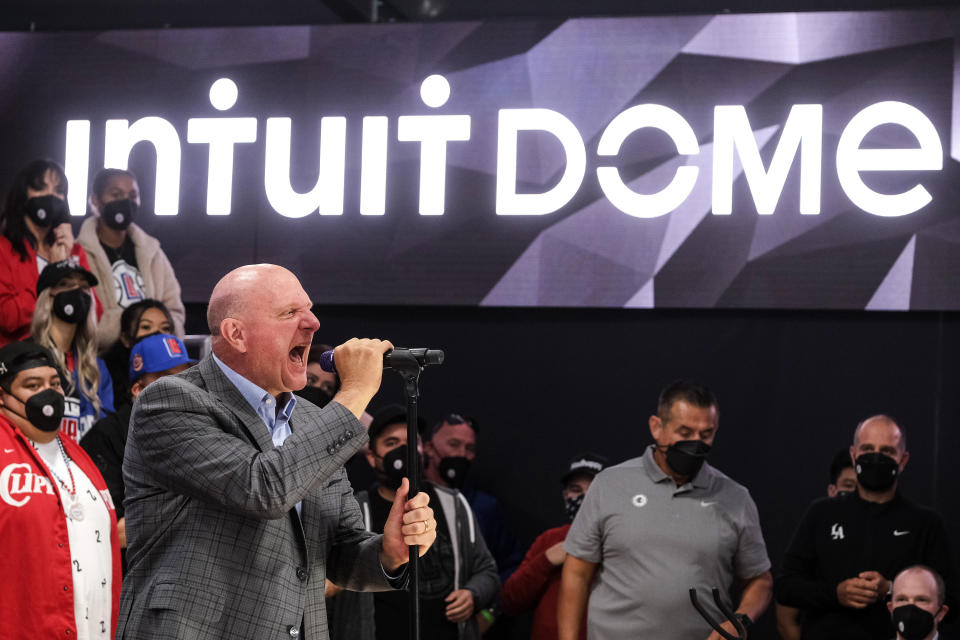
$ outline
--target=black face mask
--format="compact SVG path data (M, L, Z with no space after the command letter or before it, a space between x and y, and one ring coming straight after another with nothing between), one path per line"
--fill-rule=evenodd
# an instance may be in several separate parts
M901 636L906 640L921 640L931 633L936 626L934 615L912 604L898 606L892 610L892 619L895 627Z
M402 445L391 450L382 458L383 462L383 470L381 474L381 480L385 486L391 489L396 490L400 487L402 480L406 475L408 466L407 463L407 445Z
M106 225L117 230L126 230L133 221L136 216L139 207L135 201L128 199L114 200L105 204L101 213L101 218Z
M855 470L857 474L858 483L866 489L872 491L883 491L893 486L897 479L899 471L898 464L894 459L884 454L878 452L863 454L856 458Z
M471 463L466 457L458 456L449 456L441 459L438 464L438 471L441 478L451 486L455 488L460 489L463 485Z
M693 478L699 471L711 451L711 446L700 440L681 440L666 448L666 462L673 471L682 476Z
M579 496L567 498L565 500L565 508L566 514L570 522L572 523L582 504L585 496L585 494L580 494Z
M82 324L86 319L91 307L91 299L89 293L79 288L58 293L54 296L53 311L54 315L65 322L72 324Z
M8 390L4 389L9 395L15 398L25 406L25 414L20 413L5 405L9 410L25 419L38 429L45 432L54 432L59 429L64 412L65 406L64 396L55 390L48 388L29 397L25 402Z
M69 222L69 212L65 200L51 194L43 196L29 198L26 203L26 214L37 226L44 227L53 227L65 222Z

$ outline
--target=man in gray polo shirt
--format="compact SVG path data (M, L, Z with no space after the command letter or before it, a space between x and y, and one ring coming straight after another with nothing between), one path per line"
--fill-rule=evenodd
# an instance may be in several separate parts
M559 640L576 640L589 595L588 640L640 639L689 640L721 640L692 607L687 590L697 588L706 607L719 620L724 620L708 593L717 586L730 605L729 592L736 582L743 596L735 610L747 627L766 610L771 598L773 581L756 507L747 490L705 462L718 428L718 406L713 392L695 383L679 380L660 394L657 413L648 420L655 443L641 456L601 472L593 482L567 536L558 615ZM732 623L723 626L734 633Z

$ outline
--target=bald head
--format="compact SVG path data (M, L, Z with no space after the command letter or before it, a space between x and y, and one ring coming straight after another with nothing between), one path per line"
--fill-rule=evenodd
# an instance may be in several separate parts
M221 325L226 318L242 319L244 314L251 311L251 307L258 304L279 280L296 278L290 271L280 266L268 264L259 264L255 265L246 265L235 269L223 276L214 288L208 305L207 316L208 327L212 336L216 338L221 335Z
M862 442L873 442L880 441L893 444L901 455L906 449L906 440L904 432L892 417L882 414L878 414L861 422L855 430L853 448L859 450Z
M307 358L312 337L319 324L313 313L311 300L294 274L276 265L260 264L241 267L226 274L217 284L212 292L208 310L208 324L213 337L212 344L214 354L231 369L275 396L305 387Z
M913 565L904 569L896 575L892 585L892 594L895 605L898 599L902 599L906 596L926 595L927 599L935 604L937 608L944 604L946 597L944 580L936 571L926 565Z

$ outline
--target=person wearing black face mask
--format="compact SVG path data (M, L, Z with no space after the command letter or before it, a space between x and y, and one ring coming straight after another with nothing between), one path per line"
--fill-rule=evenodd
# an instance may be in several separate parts
M437 541L421 559L421 636L433 640L478 640L480 635L475 613L494 599L500 586L495 562L487 548L469 504L458 490L424 481L421 490L429 495L437 523ZM395 492L406 475L407 433L405 409L396 405L390 405L376 412L368 430L370 442L364 454L378 481L367 491L358 492L357 497L369 531L382 532ZM333 599L350 598L336 604L333 614L335 621L331 637L349 637L361 640L398 640L406 638L408 633L408 600L403 592L380 592L372 594L355 594L342 592ZM370 599L373 607L372 625L367 624L371 618L362 614L369 606ZM420 418L418 432L425 429L426 421Z
M719 421L717 397L707 388L694 382L682 380L669 385L659 396L656 413L647 420L654 441L642 456L608 468L595 478L564 542L565 557L558 614L559 639L575 640L588 606L587 624L589 636L611 640L668 637L672 640L718 640L722 637L690 609L689 589L696 588L702 593L716 587L747 628L769 605L773 583L756 507L747 490L706 462L715 441ZM735 583L741 589L738 604L729 595ZM732 623L725 622L726 631L735 632Z
M845 496L857 490L857 477L850 456L849 448L844 448L836 453L830 465L829 474L829 482L827 486L827 497ZM800 640L803 634L802 630L803 612L796 608L776 603L777 628L782 640Z
M563 550L563 542L595 476L607 466L608 462L603 456L588 452L573 457L560 479L562 488L561 496L568 522L561 526L549 529L538 536L527 552L522 563L504 584L501 593L502 609L508 615L517 616L534 609L534 617L529 640L552 640L558 637L557 610L560 588L561 571L567 553ZM585 619L581 625L579 636L580 640L586 638Z
M50 160L35 160L17 173L0 211L0 346L29 337L31 320L36 303L36 284L40 273L47 264L71 258L86 268L88 264L86 252L81 245L75 243L66 201L67 183L61 166ZM99 301L95 301L97 313L102 312Z
M900 572L893 581L890 600L887 604L897 635L895 640L939 640L938 627L950 609L945 603L946 586L941 576L931 568L921 565L913 565Z
M51 350L61 369L70 376L64 381L67 395L63 429L63 435L79 441L96 420L106 414L115 412L112 380L104 361L97 356L95 332L96 325L92 309L91 287L97 284L96 278L79 264L70 260L49 264L41 273L37 283L38 300L31 326L31 339Z
M104 480L86 453L74 441L59 434L65 404L56 358L41 345L17 341L0 348L0 535L11 547L0 556L0 572L8 578L0 583L0 620L19 637L112 637L116 624L120 591L119 547L114 506Z
M475 462L479 429L477 419L450 412L432 427L424 443L426 478L436 485L457 489L464 495L473 510L487 545L496 562L501 582L505 583L523 560L523 549L517 540L508 521L506 513L497 497L477 487L470 479L470 470ZM479 621L484 634L499 616L499 603L495 602L489 609L482 612ZM512 632L510 618L505 618L496 626L500 637L509 637Z
M173 320L172 333L182 338L185 313L179 284L172 268L158 241L143 230L136 222L141 219L139 187L135 175L128 170L114 169L101 169L94 178L88 205L93 215L83 222L77 240L88 253L92 269L100 281L97 291L104 304L104 313L98 325L98 338L101 353L105 353L119 339L121 332L121 315L126 308L146 299L155 299L164 304Z
M858 424L849 454L857 475L858 486L854 493L812 503L801 521L785 555L782 572L777 581L777 600L782 604L803 608L807 613L803 638L855 640L873 638L892 638L895 632L883 602L889 593L893 576L909 565L921 563L938 570L950 586L954 575L952 559L942 519L934 512L911 502L898 491L898 480L909 459L904 431L896 421L886 415L876 415Z

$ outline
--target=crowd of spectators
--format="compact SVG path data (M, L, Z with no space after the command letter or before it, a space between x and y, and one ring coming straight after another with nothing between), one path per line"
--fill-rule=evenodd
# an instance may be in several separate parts
M904 426L885 414L868 417L851 432L851 447L835 454L825 497L814 502L800 521L778 572L771 567L757 509L748 490L708 462L720 425L718 399L706 386L681 380L664 389L648 422L653 445L619 465L591 452L577 453L560 474L557 508L570 522L545 531L524 551L499 500L470 482L481 430L477 419L456 413L417 426L422 476L436 519L437 541L421 559L421 624L426 638L458 640L515 636L514 620L532 612L532 640L661 637L682 640L720 640L709 621L693 614L686 593L691 586L720 586L720 600L737 615L730 620L710 601L704 606L725 631L750 630L775 598L778 631L783 639L936 638L938 624L956 610L953 560L941 516L904 496L897 486L910 458ZM22 580L0 582L0 617L14 621L12 637L113 637L126 544L123 463L133 404L147 385L192 366L183 338L185 312L175 271L157 241L136 224L140 202L136 175L126 170L104 169L93 179L88 215L74 239L64 171L56 162L37 159L16 175L0 212L0 456L0 534L7 539L32 539L31 552L0 556L0 570ZM372 484L353 483L367 532L382 533L402 479L407 473L407 416L401 407L389 406L361 417L370 438L363 455ZM406 638L409 620L403 592L354 593L327 579L325 593L331 637L388 640ZM321 408L340 390L340 379L319 367L319 355L330 346L316 342L307 355L307 387L296 394Z
M52 160L33 160L17 173L0 209L0 439L4 444L0 461L0 536L30 541L31 552L7 553L0 560L3 575L20 577L0 583L0 616L4 621L1 638L113 638L117 619L124 550L126 543L121 466L132 403L146 384L189 364L182 340L184 309L175 273L157 241L133 223L140 202L136 178L131 172L105 168L94 177L89 215L75 239L67 200L68 182L62 167Z

